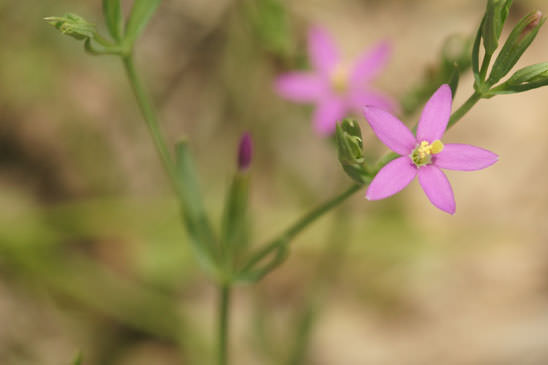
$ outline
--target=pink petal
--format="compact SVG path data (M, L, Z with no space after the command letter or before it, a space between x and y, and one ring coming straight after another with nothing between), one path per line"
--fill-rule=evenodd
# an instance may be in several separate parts
M451 112L452 96L450 87L446 84L443 84L432 96L428 101L425 106L418 124L417 134L417 141L423 141L425 140L430 142L441 139L446 129L450 116Z
M395 117L389 113L377 107L370 106L364 108L364 113L367 120L377 137L387 146L395 152L401 155L407 155L411 153L416 144L416 139L407 127Z
M387 41L379 44L374 48L363 54L358 60L354 69L351 74L350 78L353 85L360 85L370 80L378 74L386 65L391 52L391 48Z
M316 69L326 74L333 70L339 62L340 58L335 44L330 35L323 28L317 27L312 27L308 33L308 50L310 61Z
M354 108L360 110L366 106L374 106L376 107L392 113L399 109L395 101L389 97L372 91L354 90L351 91L349 96L350 102Z
M319 103L315 111L313 119L315 130L322 135L331 135L335 130L337 122L342 120L345 116L346 108L345 103L341 100L334 98L330 98L324 100Z
M302 72L292 72L281 75L275 82L275 88L278 94L286 99L296 102L308 102L315 101L322 97L325 93L327 88L325 80L318 75Z
M403 156L392 161L382 168L373 179L367 190L366 197L369 200L377 200L385 198L395 194L402 190L404 188L413 180L417 173L417 169L413 164L409 157Z
M433 205L442 210L450 214L454 214L456 208L453 191L447 178L443 172L437 167L433 165L427 165L418 169L418 176L419 182L427 196Z
M447 169L454 170L471 171L483 169L493 164L498 161L498 155L482 148L464 144L446 144L441 152L435 155L433 162L436 166Z

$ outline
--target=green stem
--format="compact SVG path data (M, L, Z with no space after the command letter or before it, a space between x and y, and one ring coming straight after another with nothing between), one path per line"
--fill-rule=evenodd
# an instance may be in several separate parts
M229 313L230 301L231 287L227 284L223 284L220 290L219 306L218 331L218 365L224 365L228 364L228 329Z
M175 168L164 138L158 123L156 113L152 105L150 98L146 92L144 87L139 77L135 67L132 54L126 57L122 57L123 63L133 91L137 99L138 104L153 140L155 146L170 180L176 191L179 189L177 189Z
M287 229L283 233L273 240L251 258L247 264L243 271L248 271L259 262L282 245L285 244L292 239L299 233L306 228L312 223L329 211L343 202L348 198L361 189L364 186L360 184L354 184L348 189L319 206L308 213Z
M481 95L476 92L470 96L461 107L454 112L451 116L447 126L447 129L451 128L454 124L458 122L472 107L481 99Z

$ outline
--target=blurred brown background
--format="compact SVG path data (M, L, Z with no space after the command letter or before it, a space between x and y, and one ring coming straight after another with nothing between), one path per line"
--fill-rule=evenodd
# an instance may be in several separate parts
M214 291L192 256L179 221L178 210L117 58L86 56L80 43L59 34L41 18L70 11L102 25L100 0L0 1L0 364L69 364L77 350L83 350L86 364L208 364L213 347ZM294 241L290 259L256 287L239 287L234 304L231 345L233 364L548 364L548 176L545 159L548 152L548 92L547 88L482 101L445 137L445 141L475 144L499 153L500 161L489 169L474 173L448 172L457 198L457 214L451 217L432 207L416 182L397 196L381 202L367 202L361 193ZM271 17L250 0L165 0L137 47L138 62L158 106L164 131L171 143L186 135L197 160L210 213L218 219L225 190L234 169L237 140L245 129L253 133L256 154L252 165L254 242L263 243L304 212L350 183L340 170L331 143L312 134L310 108L282 102L271 89L274 75L303 65L306 27L318 23L330 30L349 59L381 38L393 42L394 56L376 86L399 99L412 90L435 63L445 39L452 34L474 34L486 4L476 0L386 0L314 0L282 1ZM548 60L548 29L542 30L517 67ZM545 0L516 0L502 38L519 18L535 8L548 12ZM455 108L472 93L472 76L461 77ZM377 154L382 148L364 125L368 153ZM274 32L264 24L281 17L285 26ZM304 354L294 353L298 341L309 343Z

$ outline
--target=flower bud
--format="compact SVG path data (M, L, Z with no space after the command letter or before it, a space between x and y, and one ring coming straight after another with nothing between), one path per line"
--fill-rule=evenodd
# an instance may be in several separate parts
M528 83L540 81L548 79L548 62L542 63L528 66L516 71L506 83L511 86L515 86L523 84Z
M253 148L251 136L247 132L242 135L239 145L237 161L238 163L238 168L240 171L244 171L248 169L251 163L253 151Z
M540 28L544 23L546 18L542 17L540 10L529 14L523 18L516 26L511 33L499 54L494 64L490 75L487 81L488 85L493 85L506 75L517 62L524 52L530 45L535 38Z
M338 150L338 159L347 175L359 183L363 183L367 173L364 164L363 141L360 127L356 120L346 119L341 123L337 124L335 136Z
M96 33L96 29L94 24L88 22L83 18L74 14L68 13L61 17L48 17L43 19L63 33L74 38L78 40L91 39L95 37Z

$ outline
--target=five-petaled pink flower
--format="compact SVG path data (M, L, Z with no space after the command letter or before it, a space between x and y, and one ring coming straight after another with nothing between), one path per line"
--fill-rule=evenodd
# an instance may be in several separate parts
M452 95L448 85L442 85L432 96L425 106L418 124L416 138L412 133L402 122L387 112L375 107L365 107L365 116L377 137L386 145L401 156L390 162L378 172L367 190L366 197L370 200L376 200L388 197L400 191L405 187L417 176L420 184L433 205L447 213L454 214L455 210L455 201L451 186L445 175L439 168L454 170L470 171L483 169L495 163L498 159L497 155L489 151L474 146L463 144L443 144L440 140L446 129L451 113Z
M386 43L381 43L372 50L363 54L351 69L344 66L336 47L328 33L320 28L316 27L309 30L308 37L308 52L310 60L314 68L314 72L291 72L280 76L276 81L276 90L284 98L296 102L315 103L316 108L313 118L314 127L319 134L328 135L334 132L336 123L345 117L350 110L360 111L365 105L371 105L390 110L394 110L394 104L391 99L370 89L368 85L369 81L380 72L386 63L390 50Z

